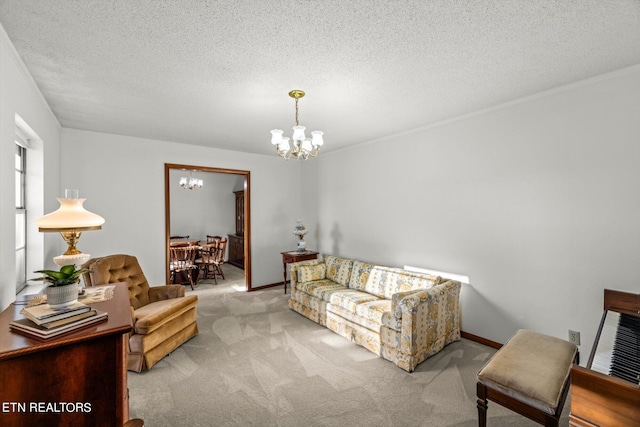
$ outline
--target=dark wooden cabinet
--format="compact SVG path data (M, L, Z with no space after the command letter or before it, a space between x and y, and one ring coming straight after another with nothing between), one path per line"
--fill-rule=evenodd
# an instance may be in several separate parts
M235 213L236 235L244 236L244 210L245 194L244 189L240 191L234 191L235 197Z
M228 246L229 250L228 255L228 263L237 267L244 269L244 236L232 235L228 235Z
M0 401L4 406L0 413L0 426L123 426L129 419L127 382L126 350L128 333L132 328L127 284L119 282L114 290L113 298L107 301L90 304L96 308L108 312L108 321L84 327L68 334L41 341L10 331L9 322L14 319L23 317L19 312L25 305L13 304L0 314Z
M229 250L228 255L228 263L237 267L244 269L244 226L245 220L244 216L245 208L245 193L242 189L241 191L235 191L235 218L236 230L235 234L230 234L228 237L228 246Z

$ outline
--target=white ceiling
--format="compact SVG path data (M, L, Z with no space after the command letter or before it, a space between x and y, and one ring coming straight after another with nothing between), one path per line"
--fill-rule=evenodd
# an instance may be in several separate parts
M273 153L269 130L280 127L289 135L294 124L294 102L287 94L292 89L302 89L308 94L300 102L300 123L309 129L325 131L325 152L442 121L542 91L640 63L640 0L248 0L0 0L0 21L61 124L67 127L267 154Z

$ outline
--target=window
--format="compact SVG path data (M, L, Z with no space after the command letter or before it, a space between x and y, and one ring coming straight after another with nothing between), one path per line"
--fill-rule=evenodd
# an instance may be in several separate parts
M15 232L16 258L15 257L16 267L16 293L20 292L26 285L27 238L26 231L26 218L27 218L25 190L26 180L26 155L27 151L20 136L16 134L15 165L15 194L16 216Z

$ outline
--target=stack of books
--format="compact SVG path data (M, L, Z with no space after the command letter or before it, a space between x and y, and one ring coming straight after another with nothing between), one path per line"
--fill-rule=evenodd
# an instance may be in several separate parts
M43 304L25 308L20 312L27 317L14 320L10 322L10 329L22 333L38 338L45 339L60 335L107 319L107 313L93 308L77 301L76 303L68 307L60 309L54 309L48 304Z

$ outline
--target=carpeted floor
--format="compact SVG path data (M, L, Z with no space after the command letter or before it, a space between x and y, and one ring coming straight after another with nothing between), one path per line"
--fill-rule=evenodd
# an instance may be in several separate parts
M200 333L146 372L128 374L131 418L143 418L146 427L215 426L477 426L475 375L495 350L465 339L451 345L421 364L410 374L289 309L282 287L246 293L242 271L225 265L226 280L216 285L203 281L193 293L199 295L198 322ZM538 425L490 402L488 425L513 427ZM568 425L568 400L561 424Z

